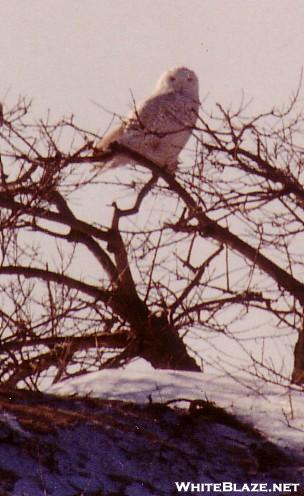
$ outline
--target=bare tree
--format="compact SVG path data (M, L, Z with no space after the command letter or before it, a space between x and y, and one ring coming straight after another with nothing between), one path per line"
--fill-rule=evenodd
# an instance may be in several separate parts
M241 333L233 331L249 316L256 320L257 313L271 316L275 334L298 333L292 381L301 385L304 381L303 306L304 300L302 239L303 233L303 147L301 143L304 116L296 112L297 94L285 111L271 111L253 118L245 117L246 108L242 105L237 111L227 110L218 105L213 116L201 113L193 138L193 151L174 177L139 154L116 144L102 157L93 149L97 136L77 126L72 118L53 123L48 119L34 123L29 118L30 104L21 98L11 110L4 109L1 131L1 180L0 203L1 207L0 326L1 379L8 387L23 383L37 389L47 375L55 381L97 369L121 366L138 357L144 358L156 368L197 371L202 369L201 357L193 340L216 335L226 336L243 346ZM104 160L121 151L139 162L139 166L98 176L92 170L91 164ZM284 374L276 366L248 351L253 374L269 373L270 380L279 380ZM89 222L80 207L94 203L94 217ZM106 207L109 195L115 189L116 195L110 208Z

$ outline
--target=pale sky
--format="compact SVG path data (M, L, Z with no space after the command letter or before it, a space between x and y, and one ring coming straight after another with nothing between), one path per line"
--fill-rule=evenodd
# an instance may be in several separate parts
M304 28L304 0L42 0L2 0L0 6L0 99L10 101L20 94L33 98L38 112L42 117L49 108L57 115L74 113L78 122L89 128L104 130L110 117L91 102L97 102L113 111L125 114L131 102L130 89L138 101L146 97L163 71L172 66L185 65L195 70L199 76L201 100L208 96L208 102L238 105L243 89L247 100L253 98L253 108L260 110L285 103L298 83L303 62Z
M137 102L147 97L162 73L167 68L184 65L196 71L200 81L200 97L211 108L216 102L237 107L244 91L246 101L252 100L252 113L266 111L276 105L285 105L297 87L303 65L304 27L304 0L0 0L0 99L6 104L13 104L19 94L34 99L36 116L44 117L49 108L54 116L74 114L77 124L89 130L103 132L110 122L110 116L93 102L97 102L111 111L125 115L132 104L131 91ZM91 201L85 203L87 213L102 207Z

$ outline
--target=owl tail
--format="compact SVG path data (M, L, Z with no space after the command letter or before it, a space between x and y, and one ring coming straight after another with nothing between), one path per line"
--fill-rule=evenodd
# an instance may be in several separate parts
M113 169L123 166L135 164L138 162L134 161L121 153L112 154L110 149L103 152L105 156L103 160L103 156L102 150L97 150L94 154L100 161L94 163L91 170L95 173L102 173L107 171ZM109 155L108 157L107 159L107 155Z

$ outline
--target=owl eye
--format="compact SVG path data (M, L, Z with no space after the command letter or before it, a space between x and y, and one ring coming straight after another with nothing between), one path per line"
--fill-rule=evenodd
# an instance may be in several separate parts
M169 79L171 80L169 81L175 81L176 79L176 77L172 76L171 75Z
M190 76L188 76L187 79L189 82L193 81L193 78Z

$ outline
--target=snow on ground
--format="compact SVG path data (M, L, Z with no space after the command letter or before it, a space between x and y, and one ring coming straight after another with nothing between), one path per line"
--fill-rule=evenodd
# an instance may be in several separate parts
M296 484L302 489L304 485L304 397L303 392L247 379L237 382L226 374L221 376L210 373L192 373L144 369L135 365L125 370L107 370L62 382L48 389L51 395L23 390L0 391L0 483L0 496L174 496L187 493L220 494L221 490L191 490L191 484L220 484L226 481L238 484L237 488L227 492L230 496L239 496L242 484L266 483L267 491L273 491L273 484L286 483L288 488L280 493L297 492L287 484ZM211 401L235 413L241 421L212 405ZM245 420L265 433L266 438L241 420ZM176 484L184 482L190 488L179 491ZM254 492L255 496L263 496L265 488ZM169 409L166 403L172 401L169 406L187 407ZM269 439L280 445L272 444Z
M241 418L252 423L256 428L265 433L268 438L280 446L295 449L300 455L304 455L304 391L246 378L242 378L238 383L233 377L208 373L182 372L146 369L131 367L129 370L105 370L65 381L49 388L47 392L62 395L74 395L133 401L140 403L151 401L164 403L171 400L182 399L207 399L235 414ZM184 400L174 405L183 407L187 405Z
M225 491L228 496L239 496L244 483L249 489L255 484L254 492L247 488L244 493L264 496L265 491L273 491L274 484L286 484L280 495L304 487L303 460L294 456L293 452L277 448L254 429L206 401L192 403L189 409L172 409L158 403L142 404L95 399L57 397L28 391L17 390L10 393L0 391L0 410L6 413L0 420L0 496L176 496L180 494L222 494L221 489L215 489L225 482L236 486ZM201 488L209 484L209 490L196 490L198 482ZM264 488L256 489L262 483Z

